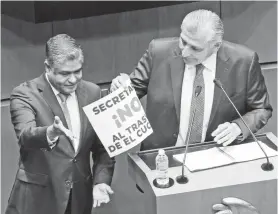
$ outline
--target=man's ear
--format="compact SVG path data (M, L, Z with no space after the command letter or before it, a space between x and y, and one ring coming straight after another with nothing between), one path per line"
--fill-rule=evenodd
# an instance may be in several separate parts
M222 44L222 42L216 42L214 45L214 47L216 51L216 53Z
M49 73L51 71L51 67L47 59L46 58L44 62L45 68L46 73Z

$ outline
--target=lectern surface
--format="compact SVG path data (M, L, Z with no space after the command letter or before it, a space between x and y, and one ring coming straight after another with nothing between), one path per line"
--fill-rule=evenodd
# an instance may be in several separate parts
M135 154L129 154L128 160L129 162L129 172L135 181L144 191L144 197L146 208L145 214L164 214L168 213L183 214L212 214L212 205L216 203L221 203L221 200L226 197L236 197L247 201L254 205L259 210L261 214L273 214L277 213L277 171L278 165L277 163L278 157L271 157L270 160L274 166L274 170L270 171L262 171L261 166L267 159L262 159L228 165L201 171L191 172L185 168L185 174L188 178L189 182L185 184L180 184L175 181L173 186L163 189L158 188L153 185L153 181L156 177L155 164L155 158L157 154L158 150L146 151ZM173 147L164 149L169 158L169 176L174 179L181 174L182 168L181 164L171 157L175 154L183 154L185 147ZM258 139L273 149L277 150L277 138L271 133L259 135ZM206 149L216 145L212 142L201 144L192 145L187 151L191 152ZM252 139L246 139L243 143L252 141Z

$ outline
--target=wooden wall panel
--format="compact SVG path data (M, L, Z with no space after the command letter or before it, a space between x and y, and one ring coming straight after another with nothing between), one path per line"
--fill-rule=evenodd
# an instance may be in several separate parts
M182 20L187 13L198 8L205 8L213 10L219 14L220 10L219 2L194 2L192 3L187 3L171 6L155 8L137 11L132 11L115 14L71 20L63 21L57 21L53 22L53 34L66 33L76 38L80 42L84 49L86 63L84 67L84 77L85 79L99 83L110 81L121 72L126 73L131 73L134 67L148 46L149 42L154 38L169 36L179 36L180 30L180 25Z
M52 23L35 24L12 18L2 15L2 80L2 91L1 98L8 98L13 87L26 80L34 77L40 74L43 70L44 50L44 44L49 37L58 33L68 33L78 39L84 47L86 58L85 71L84 78L98 83L109 82L114 77L121 72L130 73L147 47L151 39L159 37L178 36L180 31L180 24L185 14L197 8L204 8L212 10L220 14L220 9L219 2L208 2L197 2L187 3L171 6L99 16L58 22L53 22L53 33L52 30ZM221 2L221 17L223 18L225 26L225 39L244 44L257 51L259 54L261 62L269 62L276 61L277 57L277 13L276 2L224 2Z
M163 7L158 10L159 14L159 29L158 37L168 37L179 36L180 34L180 28L183 18L190 12L197 9L207 9L212 11L220 15L220 3L216 1L212 1L208 2L204 1L205 2L198 2L186 3L182 5L177 5L173 6Z
M221 1L221 16L223 20L225 29L224 38L229 41L237 43L244 44L250 48L256 51L259 55L261 63L273 62L277 62L277 2L275 1L270 2L264 1L249 1L245 2L235 1Z
M10 110L9 105L2 105L1 108L1 213L4 214L8 201L10 194L15 178L16 173L18 166L19 151L19 147L17 144L17 140L15 134L14 129L11 123L10 114Z
M8 98L13 88L22 82L36 77L41 74L44 70L45 48L45 43L47 39L51 37L51 23L37 24L32 23L21 20L15 19L5 15L1 15L2 20L1 31L1 71L2 75L1 82L1 99Z
M53 34L66 33L76 38L81 44L84 50L85 57L84 74L84 79L90 80L98 83L109 81L121 72L125 72L130 73L135 62L137 61L151 39L157 36L157 30L158 26L157 13L156 9L148 9L150 10L134 11L121 13L95 17L64 21L54 22L53 25Z

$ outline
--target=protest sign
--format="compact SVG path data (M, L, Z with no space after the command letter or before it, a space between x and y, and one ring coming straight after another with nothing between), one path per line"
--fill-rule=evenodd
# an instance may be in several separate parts
M103 98L93 103L83 107L83 109L89 120L110 157L113 157L126 151L137 145L150 135L153 131L134 89L129 80L125 88L122 87L109 94Z

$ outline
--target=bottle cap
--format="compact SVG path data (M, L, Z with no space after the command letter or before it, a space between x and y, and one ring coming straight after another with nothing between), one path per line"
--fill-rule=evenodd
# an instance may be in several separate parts
M159 149L158 154L160 155L164 155L165 153L166 152L162 149Z

